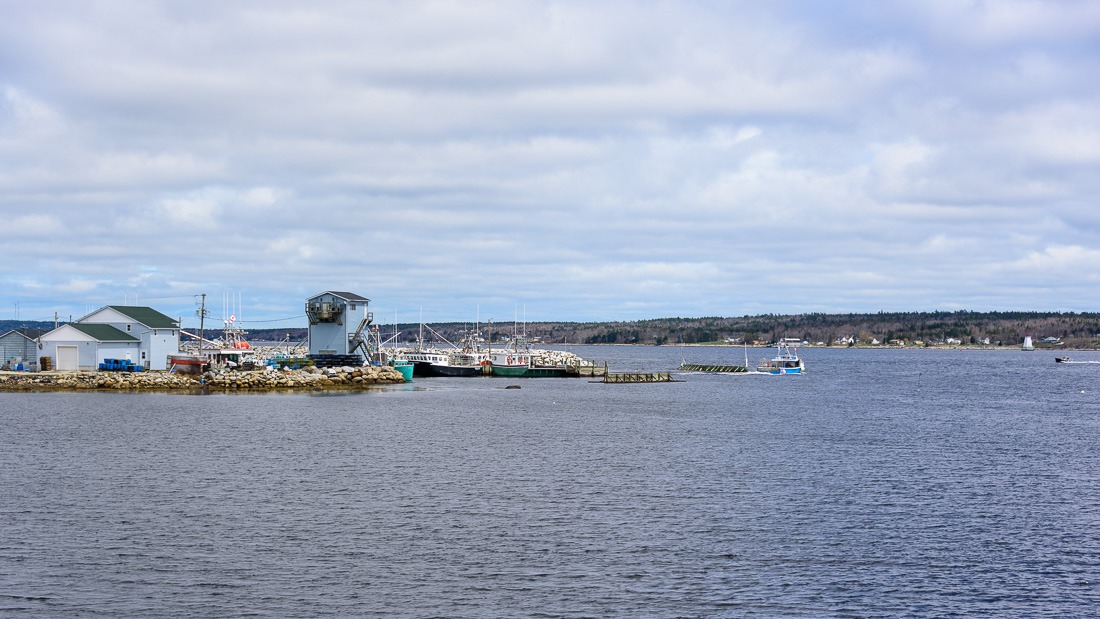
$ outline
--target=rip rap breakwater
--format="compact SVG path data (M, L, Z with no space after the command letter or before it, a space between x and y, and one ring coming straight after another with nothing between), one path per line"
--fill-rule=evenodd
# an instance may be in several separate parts
M377 385L403 383L404 379L399 371L389 367L365 366L364 367L308 368L301 370L278 370L271 368L253 371L215 370L198 376L156 371L136 373L88 372L11 373L0 376L0 391L62 391L85 390L146 391L214 389L227 391L242 390L351 390L369 388Z

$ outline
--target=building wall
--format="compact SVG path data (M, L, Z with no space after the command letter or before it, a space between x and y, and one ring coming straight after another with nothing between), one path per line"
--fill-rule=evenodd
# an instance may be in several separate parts
M10 332L0 337L0 366L8 365L13 368L18 364L23 364L25 369L36 370L39 356L36 342L17 332Z
M307 300L307 305L314 303L328 303L343 305L343 311L338 320L330 322L326 321L314 322L310 320L309 331L309 354L313 355L324 354L334 354L345 355L349 353L349 337L354 333L368 313L368 303L364 301L350 301L328 293L323 293Z
M42 341L42 356L49 356L52 360L52 367L58 370L58 363L57 346L78 346L78 370L93 370L98 369L98 343L94 341L70 341L58 340L56 341Z
M129 359L137 365L141 364L139 360L141 351L139 342L108 342L61 340L55 341L43 341L40 356L49 356L52 360L52 368L58 369L57 346L78 346L78 369L84 371L91 371L98 370L99 365L105 359Z
M178 330L172 329L153 329L141 335L141 348L144 355L140 363L148 369L155 370L166 370L168 366L167 359L169 355L179 355L179 341Z
M132 361L136 365L144 365L140 360L141 347L138 342L129 343L109 342L100 342L95 357L94 366L95 368L106 359L123 359Z
M179 354L179 329L151 329L110 308L105 308L84 318L80 321L87 324L107 324L141 340L141 351L145 354L139 354L131 360L136 364L143 365L146 369L155 370L168 370L168 355L174 355Z

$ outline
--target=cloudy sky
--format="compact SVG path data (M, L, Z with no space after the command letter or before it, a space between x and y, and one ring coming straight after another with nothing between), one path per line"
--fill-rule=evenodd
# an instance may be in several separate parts
M0 219L3 223L0 318L65 319L110 304L141 304L194 323L195 295L205 292L213 315L238 314L247 327L304 325L303 300L323 290L347 290L370 298L378 322L464 320L605 320L782 313L920 310L1100 311L1100 3L1084 0L746 1L564 1L162 2L138 0L32 2L0 0Z

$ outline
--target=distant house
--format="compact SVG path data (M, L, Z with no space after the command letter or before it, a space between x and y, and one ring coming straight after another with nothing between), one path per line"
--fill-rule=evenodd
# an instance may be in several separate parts
M60 327L40 336L41 355L51 357L57 370L93 370L106 359L125 359L151 370L167 370L167 356L179 353L179 326L176 320L148 307L136 306L106 306L74 322Z
M1052 336L1042 338L1041 342L1047 344L1061 344L1061 338Z
M38 352L37 343L34 338L42 332L38 331L32 332L28 331L12 330L0 336L0 369L15 369L20 366L27 370L37 370L38 360Z

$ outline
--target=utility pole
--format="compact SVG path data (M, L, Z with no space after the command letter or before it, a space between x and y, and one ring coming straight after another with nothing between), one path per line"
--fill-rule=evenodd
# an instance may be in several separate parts
M202 349L204 338L204 319L207 313L205 309L205 299L206 293L201 293L201 302L200 309L197 313L200 319L200 333L198 347L198 356L202 358Z

